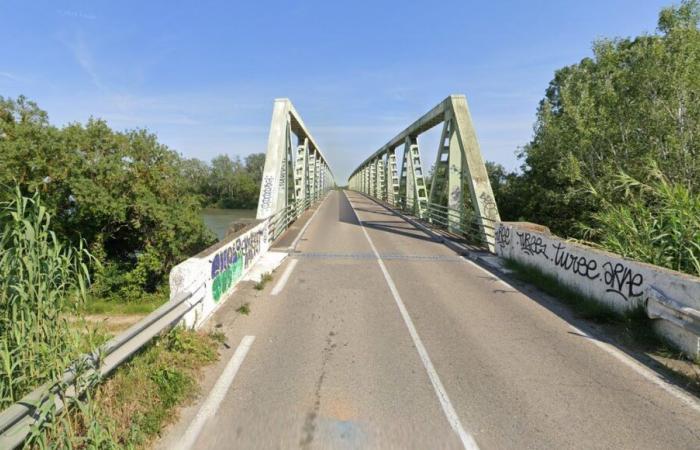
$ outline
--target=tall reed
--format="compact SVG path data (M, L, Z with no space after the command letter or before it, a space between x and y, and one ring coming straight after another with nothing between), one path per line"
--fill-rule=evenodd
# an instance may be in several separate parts
M55 380L77 354L81 334L71 327L67 319L68 315L77 313L79 305L84 301L89 281L89 274L86 262L91 259L81 242L77 248L61 242L51 229L51 219L38 194L26 198L16 189L13 200L0 204L0 409L3 409L46 381Z
M591 239L607 250L641 261L700 276L700 193L695 192L688 186L672 182L652 164L648 180L641 181L621 172L615 180L613 191L616 197L613 201L603 199L603 209L592 217L594 225L584 228L587 238ZM592 188L591 193L598 195Z

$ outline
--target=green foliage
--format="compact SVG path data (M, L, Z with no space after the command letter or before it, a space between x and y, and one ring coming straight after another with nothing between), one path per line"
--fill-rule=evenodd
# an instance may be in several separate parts
M521 205L513 214L548 226L556 233L571 235L580 222L589 223L591 216L602 207L598 198L585 194L589 183L605 198L613 198L615 177L622 170L639 180L645 178L648 170L647 160L656 161L660 170L667 175L671 183L684 185L693 192L700 188L700 31L697 26L700 9L696 1L685 1L680 7L663 9L659 22L660 35L646 35L631 39L600 40L594 44L593 57L557 71L539 107L534 139L521 151L524 163L521 183L516 183Z
M267 273L263 273L260 277L260 280L253 287L257 290L263 290L265 286L268 282L272 281L273 277L271 273L265 272Z
M156 136L143 130L116 132L110 129L104 121L91 119L85 125L73 124L60 129L49 124L47 114L22 96L15 100L0 98L0 184L8 186L17 184L24 194L41 192L48 211L53 214L56 233L76 243L83 239L88 242L90 251L103 264L94 274L93 295L102 298L114 298L124 301L138 300L143 292L155 293L163 283L173 265L211 244L214 238L205 227L199 214L199 198L182 179L185 168L181 156L156 141ZM7 200L6 193L0 192L0 200Z
M699 222L697 205L700 199L700 4L697 0L687 0L676 6L661 10L658 26L660 33L625 39L605 39L595 42L592 57L557 71L539 105L534 137L521 151L522 174L507 173L493 163L487 167L502 220L530 221L548 226L553 232L562 236L591 239L609 250L644 261L697 274Z
M245 315L249 315L250 311L250 308L249 303L245 303L235 310L240 314Z
M199 371L204 366L218 359L217 347L220 337L201 334L177 328L156 339L95 389L94 393L89 391L85 399L72 399L68 409L36 431L27 446L34 448L62 449L67 448L81 449L85 448L94 449L148 448L150 443L161 431L164 425L175 420L177 416L176 408L197 394L196 382Z
M622 172L617 178L615 203L601 197L603 208L593 215L593 226L585 226L585 235L599 243L604 248L627 257L700 276L700 195L694 194L684 185L671 183L658 169L651 169L648 183L641 182ZM593 189L594 195L599 196Z
M184 164L186 176L190 183L192 191L199 193L202 205L222 208L241 209L251 209L257 206L265 159L265 155L261 153L248 155L243 164L238 157L233 159L226 155L221 155L214 158L210 165L196 159L186 160Z
M57 379L76 355L81 344L81 337L67 321L67 314L75 314L85 298L89 282L88 265L91 258L80 241L76 248L60 241L51 228L53 219L37 193L28 199L15 190L13 199L0 204L0 408L3 409L43 383Z

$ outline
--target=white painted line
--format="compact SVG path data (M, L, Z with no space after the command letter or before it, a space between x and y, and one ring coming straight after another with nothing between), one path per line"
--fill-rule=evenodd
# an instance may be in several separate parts
M304 234L306 230L318 212L323 206L325 202L329 195L326 195L307 222L302 228L290 247L292 250L296 250L296 247L300 239Z
M378 252L359 217L355 211L352 203L346 195L347 200L351 204L353 211L370 246L376 257L383 274L404 321L422 362L427 372L445 415L452 428L460 439L465 449L472 449L477 450L478 446L473 438L463 427L457 414L439 377L421 340L395 285Z
M679 388L663 380L658 373L640 363L633 358L627 355L613 346L581 330L573 325L568 324L571 330L587 338L588 341L612 356L641 376L659 387L695 411L700 412L700 402ZM491 276L495 275L467 258L463 258L468 262L478 269ZM495 277L504 285L516 291L516 289L506 282L498 277Z
M573 325L569 325L573 331L587 338L587 341L593 344L606 352L630 368L639 375L656 385L695 411L700 413L700 403L696 399L679 388L663 380L660 375L627 355L613 346L598 339L581 330Z
M293 259L286 268L278 282L274 287L271 292L272 296L278 295L284 288L288 280L296 265L300 261L297 259Z
M251 347L255 339L255 336L245 336L235 351L233 356L212 389L209 395L193 420L190 424L180 442L175 448L179 450L190 450L195 443L201 431L208 419L216 413L234 379L244 359Z

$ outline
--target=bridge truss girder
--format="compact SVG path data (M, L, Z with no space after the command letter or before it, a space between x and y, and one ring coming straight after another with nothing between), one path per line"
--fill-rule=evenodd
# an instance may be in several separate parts
M323 193L336 186L329 164L289 99L276 99L274 104L258 205L256 218L264 219L290 211L295 216L310 203L322 197Z
M481 240L494 252L494 225L500 218L465 97L461 95L451 95L400 133L359 165L349 177L349 187L408 211L419 217L444 226L450 231L468 234L472 219ZM426 186L418 142L419 135L440 124L443 126L430 188ZM395 151L402 143L404 147L400 176L397 170L398 159ZM473 211L469 212L464 205L468 202L462 187L466 184L469 195L468 199Z

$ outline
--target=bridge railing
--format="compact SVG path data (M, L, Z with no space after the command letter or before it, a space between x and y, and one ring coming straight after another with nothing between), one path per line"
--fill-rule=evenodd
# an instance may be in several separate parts
M413 215L416 218L429 224L435 228L446 230L462 238L471 245L487 246L487 240L483 237L483 232L492 239L495 235L496 222L487 217L475 217L471 211L460 210L433 203L426 203L421 213L419 213L414 201L399 197L396 205L392 205L405 213ZM377 198L380 200L385 201L383 198Z
M67 401L81 394L151 341L154 337L178 324L197 329L222 304L245 273L270 247L272 243L305 211L324 196L335 184L330 167L289 100L279 98L275 103L258 210L258 222L177 265L170 272L170 300L124 332L93 352L77 359L65 372L60 380L40 386L21 400L0 413L0 449L11 449L20 446L35 427L48 417L53 417L64 408ZM291 159L291 135L296 135L303 143L297 148L295 161ZM265 189L271 182L275 189Z
M461 95L451 95L417 120L362 162L349 177L349 188L387 202L393 206L409 211L417 217L446 228L450 232L462 234L470 240L482 242L491 252L495 252L494 225L500 218L465 97ZM442 123L442 131L430 186L426 184L418 139L419 135ZM397 150L403 144L403 156L397 155ZM468 191L468 196L462 191L465 183Z

